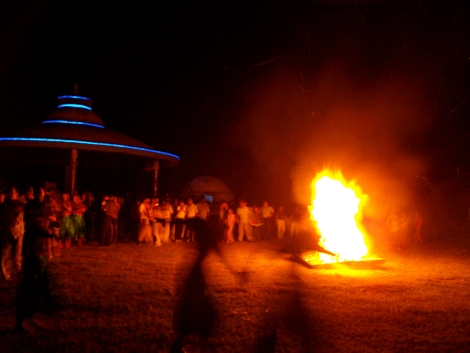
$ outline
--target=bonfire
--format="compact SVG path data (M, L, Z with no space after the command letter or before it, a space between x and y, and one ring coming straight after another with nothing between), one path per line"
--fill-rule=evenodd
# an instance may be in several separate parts
M346 181L340 171L324 170L316 176L311 185L312 189L312 203L310 207L311 219L318 233L321 237L319 243L324 248L338 255L334 256L319 252L305 255L305 260L311 264L323 264L339 262L367 260L368 250L364 235L364 229L361 225L363 208L368 199L367 195L363 194L361 188L353 181Z

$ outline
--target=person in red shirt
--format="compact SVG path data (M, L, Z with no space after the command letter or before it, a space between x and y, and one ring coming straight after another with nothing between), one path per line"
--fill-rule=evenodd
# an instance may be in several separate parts
M61 248L65 247L67 249L70 247L72 239L75 237L75 224L72 216L73 208L73 204L70 199L70 194L64 193L62 196L62 214L60 234L60 238L61 238L59 246Z
M115 206L114 211L112 215L112 224L113 230L112 234L113 234L111 242L115 242L117 241L119 237L119 232L118 234L119 228L118 226L119 222L119 212L121 208L121 204L119 203L117 197L112 195L111 200L114 202Z
M74 220L74 225L76 233L78 240L78 245L81 246L85 238L86 234L86 226L84 216L84 214L87 209L86 205L82 201L79 195L75 194L73 197L73 205L72 216Z

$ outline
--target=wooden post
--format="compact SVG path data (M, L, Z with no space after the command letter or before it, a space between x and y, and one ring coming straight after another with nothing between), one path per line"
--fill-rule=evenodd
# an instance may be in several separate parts
M159 165L159 161L157 160L155 160L153 165L154 175L154 198L156 198L158 193L158 179Z
M76 177L76 172L78 161L77 163L78 156L78 152L76 149L72 149L71 152L71 156L70 175L70 194L73 195L75 191Z

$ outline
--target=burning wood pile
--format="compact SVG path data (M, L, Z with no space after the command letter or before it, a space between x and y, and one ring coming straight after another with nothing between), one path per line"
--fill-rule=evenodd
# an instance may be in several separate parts
M373 259L368 256L368 248L365 241L365 230L362 226L363 210L368 199L367 195L363 194L360 187L356 185L354 181L347 182L339 171L333 172L329 170L325 170L316 176L311 185L312 189L311 219L320 237L319 245L337 256L333 256L324 252L317 251L303 256L304 260L312 266L338 263L351 264L358 262L383 262L383 259Z

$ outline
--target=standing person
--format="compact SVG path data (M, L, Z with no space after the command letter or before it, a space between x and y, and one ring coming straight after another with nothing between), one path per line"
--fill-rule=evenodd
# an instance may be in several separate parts
M118 198L116 196L112 196L111 199L114 203L115 207L111 217L112 217L112 226L113 230L112 232L113 236L111 242L115 242L118 241L119 235L119 213L121 208L121 204L118 202Z
M275 215L277 227L277 238L278 240L283 239L286 228L286 223L287 217L283 206L280 206L277 211Z
M80 246L82 245L86 235L86 227L84 215L87 209L86 205L82 201L79 195L75 194L73 197L73 214L72 216L74 220L74 227L76 231L76 235L78 240L78 245Z
M294 212L290 218L290 237L298 237L299 235L300 226L301 216L301 212L299 207L296 207Z
M227 224L226 220L228 213L228 208L229 208L228 204L224 201L222 201L219 207L219 220L218 225L220 234L222 235L222 239L226 240L227 238Z
M256 241L261 241L262 239L261 232L260 230L263 224L263 219L261 215L260 208L256 206L253 206L252 211L250 217L250 223L252 227L253 231L253 240Z
M140 204L139 209L139 216L140 224L137 239L139 245L146 243L153 243L152 227L150 223L150 217L151 219L150 212L151 206L149 198L145 198Z
M162 233L161 238L162 243L165 243L169 242L171 229L171 223L175 213L175 210L171 202L171 198L166 198L163 203L162 213L163 217L164 220Z
M175 240L182 240L185 229L184 224L186 218L187 210L187 206L182 199L176 209L175 228Z
M170 230L170 239L171 241L175 241L176 237L175 238L176 227L176 223L175 225L177 213L177 209L180 204L180 202L176 196L173 200L173 208L175 211L172 216L172 222ZM181 236L182 239L185 236Z
M82 198L84 199L84 203L87 208L84 215L85 219L86 229L86 241L89 242L91 241L95 233L96 213L95 209L96 203L94 202L95 200L91 192L90 191L86 191Z
M11 267L13 267L19 272L21 271L23 258L22 252L25 229L24 216L25 207L23 203L18 200L19 194L15 186L13 186L9 194L10 198L6 201L4 206L2 244L2 257L1 261L2 273L5 280L9 280L11 277Z
M227 202L223 201L222 202L219 208L219 221L222 223L224 223L228 212L229 207Z
M187 210L186 219L189 220L194 218L197 217L198 213L197 205L195 204L194 203L192 198L189 198L188 201L187 206ZM186 232L186 233L188 240L189 241L194 241L195 239L195 232L187 227Z
M236 216L233 211L233 209L229 208L228 211L225 221L227 225L226 239L226 243L232 243L236 240L234 240L233 231L236 221Z
M248 242L253 242L252 231L252 227L249 221L250 219L250 210L247 206L247 203L243 200L241 200L237 209L237 220L239 225L238 230L239 228L239 233L238 240L239 242L243 241L245 235Z
M120 196L121 197L117 197L116 201L119 206L118 223L118 234L117 239L120 241L124 241L124 233L126 228L127 222L128 213L129 213L127 209L124 197Z
M141 223L139 209L141 205L140 200L135 200L137 201L133 202L130 208L130 222L131 224L130 229L131 227L130 232L131 242L137 242L138 237L138 233Z
M104 213L104 218L102 224L102 229L100 241L100 245L104 245L109 246L111 242L113 229L112 228L112 215L115 209L115 204L113 200L109 198L106 199L102 205L103 215Z
M64 248L69 249L72 240L75 235L75 228L72 216L73 204L70 199L70 194L64 193L62 196L62 214L60 234L61 238L59 248Z
M203 196L200 201L197 205L197 217L205 221L207 221L209 218L210 214L210 210L209 206L206 201L205 197Z
M162 205L160 205L158 198L151 200L150 208L148 210L149 218L151 226L153 238L153 242L155 246L161 246L161 234L163 234L164 226L164 217L162 211Z
M161 225L159 234L161 243L165 243L169 241L170 235L171 230L170 229L172 217L174 213L173 207L171 203L166 197L165 199L163 199L162 203L159 208L160 210L160 223Z
M60 256L60 250L59 246L60 236L60 221L59 223L61 212L57 201L52 195L48 195L44 198L46 202L50 203L51 211L49 218L51 223L49 228L51 232L52 237L50 240L52 244L53 256Z
M263 205L260 209L262 218L263 218L263 224L261 227L261 236L262 236L264 240L268 240L272 238L273 219L274 211L273 207L269 205L268 201L263 201Z

